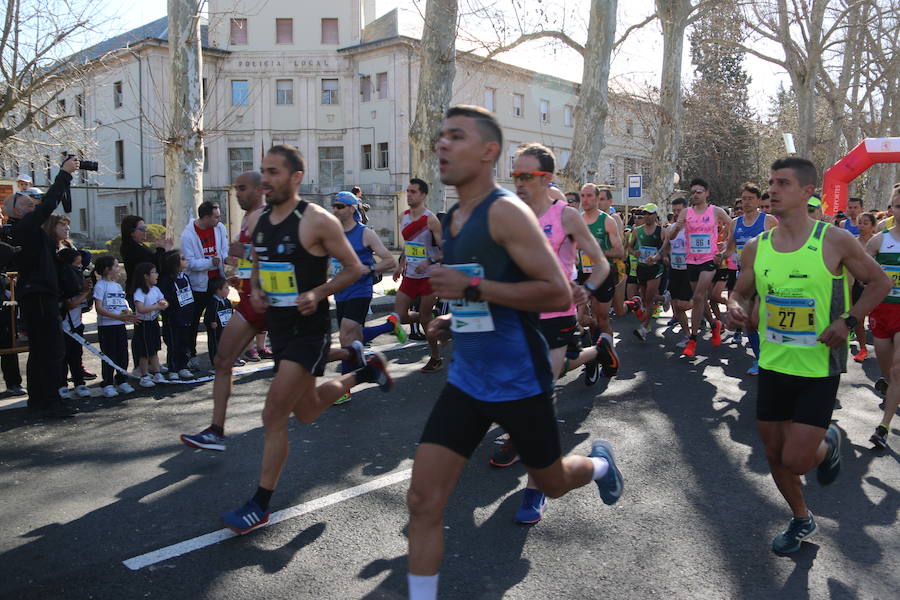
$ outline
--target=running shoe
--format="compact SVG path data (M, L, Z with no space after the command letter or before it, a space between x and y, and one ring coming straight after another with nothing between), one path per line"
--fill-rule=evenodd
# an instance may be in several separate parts
M520 460L517 450L511 440L507 439L489 460L489 464L495 467L502 468L511 466Z
M722 323L718 320L715 320L712 330L711 342L713 346L720 346L721 344Z
M673 327L678 324L678 322L677 318L673 316L666 324L667 327Z
M758 361L754 361L753 364L746 372L749 375L755 375L753 376L759 375L759 366Z
M837 477L840 471L841 463L840 449L841 443L841 437L840 432L834 424L830 424L825 435L825 441L828 446L828 450L826 456L817 468L817 480L823 486L831 484Z
M584 369L584 381L586 386L591 386L597 383L599 379L599 365L596 359L585 362Z
M166 379L162 372L156 372L151 375L152 377L153 382L158 384L167 382L166 381Z
M7 388L7 392L8 396L23 396L27 395L27 391L20 385L18 386L14 386Z
M421 333L418 331L413 331L408 335L408 339L416 341L423 341L426 339L425 335Z
M740 330L736 331L732 337L732 342L737 346L742 346L743 342L742 332Z
M83 372L83 378L87 381L91 381L97 379L98 376L94 373L84 369Z
M875 382L874 387L875 391L883 396L886 395L888 388L888 382L883 377L879 377L879 379Z
M577 358L580 354L581 349L580 344L579 337L575 335L568 343L566 349L566 356L569 360L573 360Z
M338 405L346 403L350 401L351 399L351 393L349 392L343 395L337 400L332 404L334 405Z
M251 362L260 362L261 359L258 350L255 348L251 348L244 353L243 357L246 361Z
M876 427L875 431L869 439L869 440L874 446L878 448L883 449L887 447L887 441L888 429L882 423Z
M102 388L103 396L109 398L118 396L119 393L113 385L108 385Z
M548 503L546 495L537 489L525 488L523 491L523 499L522 504L515 514L514 519L516 523L523 524L533 524L540 521Z
M682 352L682 356L689 357L694 357L696 354L696 349L697 341L693 339L689 339L684 347Z
M624 480L616 464L612 450L608 441L598 440L592 443L592 450L589 456L605 459L608 463L608 469L606 474L600 479L595 481L598 487L599 493L604 503L608 505L614 505L620 498L624 488Z
M265 360L274 359L274 354L270 348L266 347L261 347L256 349L257 350L257 354L260 359Z
M642 322L646 320L647 316L646 311L645 311L640 296L633 296L632 299L633 307L632 309L634 313L638 320Z
M440 358L438 359L430 358L426 365L420 369L420 372L425 373L434 373L440 371L442 368L442 359Z
M810 510L808 518L792 518L786 530L774 538L772 545L773 551L777 554L789 554L799 550L803 540L808 538L816 532L817 528L813 515Z
M394 386L393 380L389 374L387 366L387 361L384 355L380 352L375 351L368 359L366 364L372 368L376 373L376 382L382 392L388 392L392 390Z
M690 340L690 336L684 336L677 344L676 342L676 347L684 349L688 343Z
M169 373L168 377L170 381L180 381L181 379L179 372L178 372L173 371Z
M75 387L75 393L81 398L87 398L91 397L91 393L89 388L85 385L80 385Z
M134 392L135 388L128 383L124 382L117 386L117 390L121 393L128 394Z
M221 518L226 527L237 533L242 535L247 533L266 524L269 520L270 512L264 511L254 500L249 500L244 506L234 511L223 514Z
M853 355L853 360L858 363L863 363L866 359L868 355L867 349L864 346L857 354Z
M647 337L647 331L642 327L637 327L633 332L633 333L638 339L642 341L646 341Z
M662 307L665 312L669 311L671 307L671 293L667 290L663 293L662 298L663 300Z
M234 361L233 366L236 367L242 367L246 365L246 361L239 357Z
M195 378L193 373L190 370L186 369L181 369L178 373L180 379L183 380L192 380Z
M396 313L392 313L387 317L387 321L393 325L393 331L391 332L397 339L400 344L407 343L408 337L404 327L400 321L399 317Z
M208 428L197 434L180 434L180 440L186 445L195 448L208 450L225 451L225 437L216 434Z
M654 310L654 311L651 316L651 318L658 318L661 316L662 312L662 307L659 305L657 305Z
M154 387L156 385L149 374L141 377L139 383L140 387L149 388Z
M597 352L597 360L603 368L603 375L607 377L612 377L617 374L619 366L619 360L616 352L608 334L602 334L596 344Z
M346 349L350 352L351 356L350 360L353 364L352 368L355 369L362 368L366 363L363 344L358 340L354 340Z
M197 370L199 370L200 366L200 364L199 359L195 356L194 356L189 359L187 366L188 369Z
M69 391L67 387L60 387L58 390L59 397L65 400L69 400L73 398Z

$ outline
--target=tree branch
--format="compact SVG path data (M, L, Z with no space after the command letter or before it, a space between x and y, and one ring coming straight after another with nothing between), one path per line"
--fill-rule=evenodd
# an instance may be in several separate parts
M640 22L632 25L628 27L619 39L614 42L613 47L614 52L621 44L625 42L629 35L634 31L642 28L657 18L657 14L654 13Z
M484 58L490 59L498 55L509 51L524 43L535 40L545 38L555 39L569 46L580 54L584 55L584 46L576 42L564 32L551 30L549 31L540 31L522 35L517 39L509 44L501 46L490 51Z

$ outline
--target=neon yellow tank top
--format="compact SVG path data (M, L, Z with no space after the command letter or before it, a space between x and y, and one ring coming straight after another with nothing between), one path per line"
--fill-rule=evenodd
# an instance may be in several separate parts
M828 270L823 257L822 246L828 224L820 221L815 224L808 240L801 248L793 252L778 252L772 246L772 236L777 227L760 235L754 266L756 290L760 298L759 330L761 343L759 364L761 368L791 375L806 377L831 377L846 371L848 344L832 349L817 341L822 332L843 313L849 310L849 297L846 273L836 276Z

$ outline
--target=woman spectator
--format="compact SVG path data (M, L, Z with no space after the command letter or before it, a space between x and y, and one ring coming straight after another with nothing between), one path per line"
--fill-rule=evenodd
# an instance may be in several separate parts
M154 264L160 270L163 254L173 248L173 243L171 239L162 240L154 250L143 244L147 239L147 227L142 217L134 215L129 215L123 218L121 225L121 252L122 260L126 274L126 281L131 281L135 267L139 264L146 262Z

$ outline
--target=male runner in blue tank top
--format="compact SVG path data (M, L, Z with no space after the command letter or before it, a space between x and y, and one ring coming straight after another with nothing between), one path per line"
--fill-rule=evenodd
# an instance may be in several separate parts
M409 596L412 600L433 599L437 597L438 571L443 556L443 515L448 499L472 453L494 421L501 425L509 434L537 487L553 499L595 480L604 503L614 504L621 495L623 482L607 442L595 441L590 457L562 456L552 396L552 373L547 344L539 330L538 312L567 310L573 300L570 286L533 212L522 201L495 184L493 170L502 147L502 133L493 115L481 107L457 106L449 109L437 138L436 148L442 183L455 186L460 200L446 216L443 265L433 269L431 285L439 297L450 300L453 314L439 317L429 325L429 335L445 343L452 335L454 342L448 380L431 413L416 451L407 502L410 514L408 568Z

